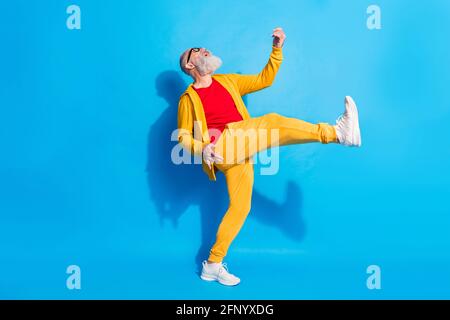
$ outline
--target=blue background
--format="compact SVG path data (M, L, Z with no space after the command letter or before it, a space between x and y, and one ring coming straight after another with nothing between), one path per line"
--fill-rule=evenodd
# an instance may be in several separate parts
M450 2L446 1L376 0L382 11L382 30L366 29L368 1L196 1L19 0L0 3L1 64L0 89L0 298L117 299L227 299L341 299L450 298L449 111L450 50L449 39ZM232 272L243 278L240 286L231 288L201 281L196 273L198 262L205 258L219 221L227 206L226 184L221 173L217 183L210 182L199 166L176 167L170 163L170 134L176 126L177 98L191 80L178 70L178 55L190 46L206 46L225 61L219 72L255 73L261 70L270 55L272 29L282 25L287 35L282 66L273 87L245 97L252 117L274 112L314 122L333 122L343 110L344 95L352 95L358 103L363 145L360 149L335 145L307 144L280 148L280 172L274 176L256 176L252 212L226 258ZM82 272L82 290L66 289L67 265L80 265ZM68 30L66 8L73 3L81 7L82 30ZM366 268L373 264L381 266L382 290L368 290Z

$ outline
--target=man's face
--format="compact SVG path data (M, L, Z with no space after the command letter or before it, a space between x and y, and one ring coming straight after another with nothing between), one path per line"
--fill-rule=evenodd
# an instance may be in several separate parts
M197 52L192 50L191 53L190 58L188 62L197 61L198 58L202 56L207 57L211 55L211 53L205 48L199 48L201 49Z
M222 62L219 57L213 55L210 51L205 48L201 48L197 51L191 50L191 54L187 63L191 63L197 69L199 73L203 76L207 74L211 74L217 70L221 66Z

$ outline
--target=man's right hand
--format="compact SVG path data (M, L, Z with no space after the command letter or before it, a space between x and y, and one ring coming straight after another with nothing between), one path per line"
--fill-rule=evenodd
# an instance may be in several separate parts
M214 150L215 146L213 143L210 143L204 147L203 152L203 159L210 169L212 168L211 166L216 162L221 162L223 161L223 157L217 154L216 154Z

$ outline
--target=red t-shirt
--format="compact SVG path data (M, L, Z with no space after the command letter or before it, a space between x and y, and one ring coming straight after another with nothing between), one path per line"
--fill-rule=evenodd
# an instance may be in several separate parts
M197 88L193 87L200 97L202 102L210 137L212 143L215 143L224 129L226 124L243 120L242 116L240 115L230 94L220 83L213 78L210 86L205 88ZM218 129L221 132L217 132Z

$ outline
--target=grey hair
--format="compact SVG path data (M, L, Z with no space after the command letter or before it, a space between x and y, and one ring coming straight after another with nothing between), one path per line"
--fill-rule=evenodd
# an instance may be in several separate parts
M185 66L187 63L187 56L190 50L191 49L188 49L182 53L179 59L179 62L181 70L187 75L191 75L190 74L189 70L185 68Z

